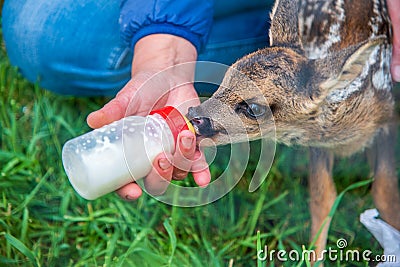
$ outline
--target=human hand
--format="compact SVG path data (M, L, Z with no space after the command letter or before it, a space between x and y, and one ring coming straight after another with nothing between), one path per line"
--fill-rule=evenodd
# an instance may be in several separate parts
M129 115L147 116L151 110L161 108L168 105L176 107L181 113L186 114L189 107L198 105L200 101L192 83L194 72L195 62L197 55L196 50L192 44L186 40L177 36L162 34L155 34L144 37L135 44L134 58L132 65L132 78L119 93L116 97L99 110L90 114L87 119L88 124L93 128L98 128ZM200 186L206 186L211 179L209 170L203 154L196 148L195 135L189 131L184 131L179 134L174 155L161 153L154 159L152 172L144 179L145 188L149 193L158 195L164 192L172 178L177 179L184 179L190 170L193 174L194 180ZM135 183L131 183L116 191L121 197L130 200L137 199L142 193L142 189ZM189 64L179 65L188 62L194 62Z
M400 1L398 0L387 0L387 3L392 23L393 31L393 48L392 59L391 70L392 76L395 81L400 82Z

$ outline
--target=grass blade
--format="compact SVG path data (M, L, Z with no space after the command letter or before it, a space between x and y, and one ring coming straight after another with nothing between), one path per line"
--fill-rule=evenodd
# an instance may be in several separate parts
M261 259L261 252L263 249L261 243L261 236L260 231L257 231L257 267L264 267L266 266L266 262L265 261ZM264 253L267 253L265 250Z
M347 192L364 186L368 185L373 182L373 179L369 179L352 184L343 190L336 198L328 215L325 219L316 235L313 239L309 246L308 251L310 251L315 245L317 239L321 233L327 222L332 219L342 199ZM303 260L299 262L297 266L301 266L302 265L304 261ZM319 262L316 262L317 265L319 265Z
M173 229L168 220L167 218L163 223L164 226L170 238L171 250L171 254L168 261L168 266L171 266L172 262L175 252L177 244L177 241L175 233Z
M13 209L13 214L15 214L19 212L27 206L28 204L35 196L40 189L43 184L47 181L48 177L53 173L54 169L52 168L50 168L42 178L36 186L29 195L25 198L24 202L19 205L14 211Z
M322 230L328 221L332 219L341 201L344 196L344 194L351 190L365 186L373 182L373 179L357 182L349 186L342 191L336 198L329 213L327 217L324 221L321 227L312 241L309 248L310 249L314 246L316 241Z
M2 233L5 237L8 242L25 256L28 258L35 267L39 267L40 265L38 260L35 256L33 252L26 247L22 242L13 236L7 233Z

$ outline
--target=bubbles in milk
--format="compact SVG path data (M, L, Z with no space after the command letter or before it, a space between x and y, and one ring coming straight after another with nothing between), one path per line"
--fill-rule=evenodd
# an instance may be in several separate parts
M152 167L152 161L162 151L173 153L174 145L173 137L165 120L157 115L145 117L128 117L69 141L63 150L63 161L65 164L67 173L74 188L83 196L88 199L93 199L117 189L128 183L145 176L149 173ZM69 152L73 149L74 153Z

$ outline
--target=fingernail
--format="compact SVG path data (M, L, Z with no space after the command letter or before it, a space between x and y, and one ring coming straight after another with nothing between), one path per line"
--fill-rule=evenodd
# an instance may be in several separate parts
M398 65L394 67L393 70L393 78L396 82L400 82L400 65Z
M128 194L125 196L126 201L127 200L134 200L136 199L132 196Z
M168 159L164 158L163 158L159 160L158 163L160 168L164 170L165 170L171 167L171 164Z
M193 137L182 137L181 142L184 148L189 149L191 148L194 140Z

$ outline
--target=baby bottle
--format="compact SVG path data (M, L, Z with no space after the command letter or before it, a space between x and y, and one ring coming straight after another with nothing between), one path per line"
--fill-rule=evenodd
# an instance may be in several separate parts
M181 113L173 107L167 107L153 111L147 117L135 116L127 117L70 140L63 145L62 158L65 171L74 189L85 199L92 200L115 190L135 180L145 177L151 171L153 159L162 151L173 153L178 134L183 130L190 130L194 132L193 127Z

